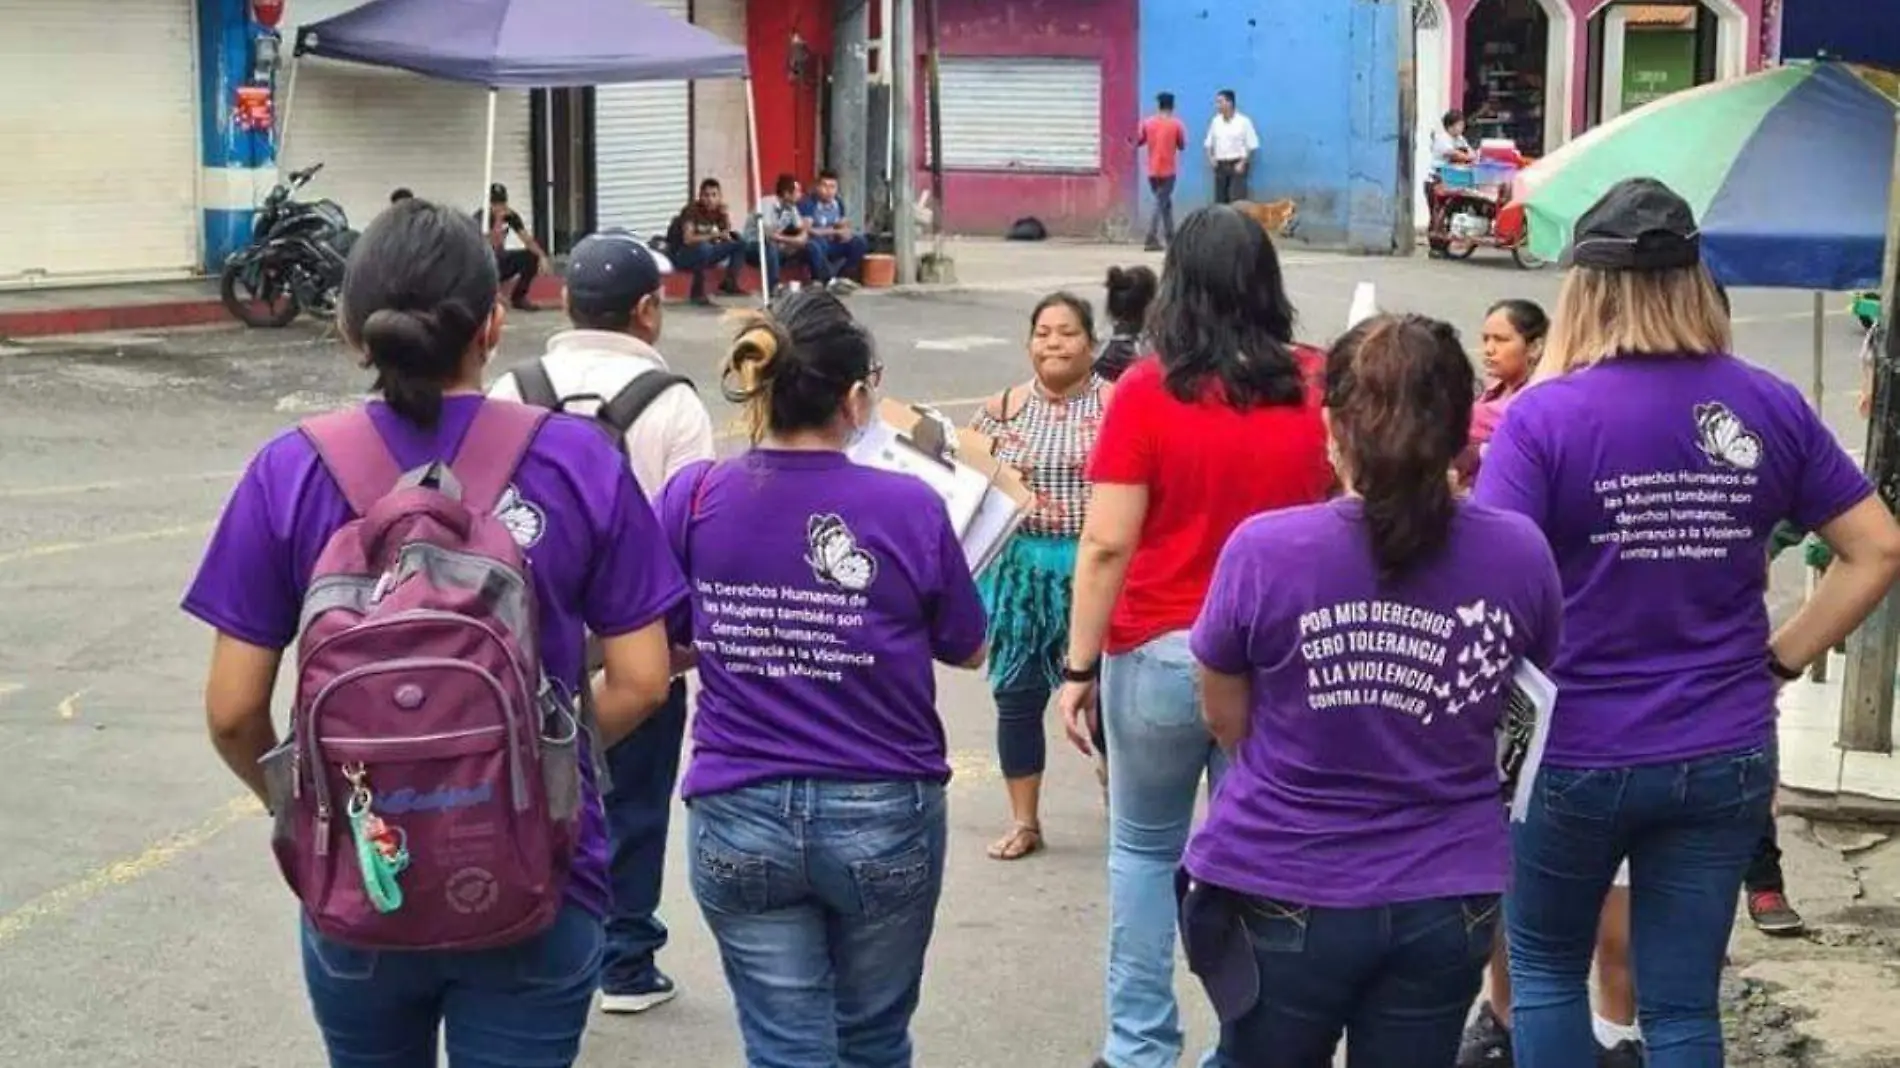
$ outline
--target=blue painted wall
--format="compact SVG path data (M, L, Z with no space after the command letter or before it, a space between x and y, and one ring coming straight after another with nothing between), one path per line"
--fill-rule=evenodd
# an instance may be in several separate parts
M1392 252L1396 243L1401 148L1397 73L1400 12L1410 7L1387 0L1141 0L1139 45L1142 109L1151 110L1156 92L1173 91L1190 139L1176 193L1177 217L1212 200L1212 182L1202 146L1217 90L1234 89L1241 110L1253 119L1263 144L1249 175L1249 193L1255 201L1291 197L1300 203L1296 237L1314 244L1370 252ZM1141 173L1136 173L1144 228L1153 206Z
M197 0L202 153L201 208L203 215L203 266L208 273L217 273L230 253L250 241L256 198L255 187L274 167L274 147L270 134L240 129L234 121L237 87L247 84L251 71L251 40L259 30L251 18L249 0Z

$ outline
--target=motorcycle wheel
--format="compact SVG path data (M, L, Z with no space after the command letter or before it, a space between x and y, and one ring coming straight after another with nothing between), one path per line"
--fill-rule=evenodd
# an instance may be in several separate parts
M1548 263L1533 253L1527 244L1520 244L1512 248L1512 255L1515 262L1521 269L1529 271L1541 270Z
M262 285L255 285L244 276L245 272L241 265L228 264L220 276L220 292L222 305L238 320L250 328L281 329L294 321L300 311L296 296L281 279L267 273L260 274Z

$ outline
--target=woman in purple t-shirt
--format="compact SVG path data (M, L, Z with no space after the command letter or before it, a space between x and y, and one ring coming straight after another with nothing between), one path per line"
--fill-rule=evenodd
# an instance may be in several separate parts
M690 810L691 886L720 948L750 1064L909 1065L910 1031L945 868L947 753L936 701L933 661L975 668L984 661L986 621L974 581L943 501L918 478L854 464L843 450L876 416L875 388L881 374L870 337L834 295L814 290L788 294L740 330L724 372L725 395L745 408L754 448L733 461L687 467L669 482L660 499L663 525L693 587L689 628L701 678L691 760L681 788Z
M333 1065L432 1064L444 1029L450 1060L466 1065L570 1064L576 1058L597 982L608 892L605 830L590 760L582 759L582 816L563 909L550 927L522 942L491 950L381 952L344 945L304 924L301 943L308 994ZM627 734L660 704L668 686L669 658L663 617L687 592L644 497L614 445L585 421L557 416L540 425L495 510L531 563L543 678L573 694L585 683L584 633L599 635L606 666L595 690L598 733L608 744ZM342 331L377 376L378 399L367 404L368 416L399 471L454 460L484 404L483 391L483 365L499 345L502 320L495 263L472 219L413 197L387 208L357 241L343 285ZM263 446L238 482L183 604L186 611L217 629L205 700L214 745L236 776L269 803L260 760L278 744L269 705L284 650L296 637L313 570L333 535L356 515L307 435L293 427Z
M1450 1066L1496 932L1509 861L1497 742L1509 683L1521 659L1545 664L1556 647L1562 606L1555 563L1538 530L1520 516L1458 500L1446 475L1466 440L1476 382L1459 338L1449 325L1415 317L1379 317L1348 332L1326 357L1324 410L1344 495L1326 503L1262 514L1242 524L1225 546L1190 644L1201 669L1205 720L1232 763L1187 851L1181 921L1187 956L1221 1017L1223 1064L1326 1068L1343 1034L1355 1065Z
M1777 781L1776 692L1859 624L1900 572L1900 528L1820 418L1792 385L1730 355L1730 322L1701 259L1699 229L1688 203L1654 179L1632 179L1618 185L1580 219L1539 382L1517 399L1485 458L1473 499L1528 516L1545 532L1565 578L1564 640L1549 671L1559 690L1546 753L1525 822L1516 826L1509 938L1516 1055L1539 1068L1588 1068L1595 1063L1586 980L1601 905L1619 863L1630 862L1632 943L1639 1016L1652 1068L1720 1064L1719 977L1745 872L1768 818ZM1838 557L1803 609L1771 635L1765 602L1767 542L1777 522L1817 531Z

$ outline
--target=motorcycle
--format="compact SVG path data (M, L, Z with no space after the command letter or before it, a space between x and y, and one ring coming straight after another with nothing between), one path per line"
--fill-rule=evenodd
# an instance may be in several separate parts
M303 312L319 317L334 316L348 252L359 234L350 228L342 207L329 199L302 202L291 198L323 168L323 163L293 172L273 187L257 214L251 244L228 257L220 277L221 303L235 318L253 328L283 328Z

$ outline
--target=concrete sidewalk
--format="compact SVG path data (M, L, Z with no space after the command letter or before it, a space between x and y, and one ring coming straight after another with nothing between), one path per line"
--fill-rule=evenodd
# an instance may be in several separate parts
M147 330L221 323L231 320L220 304L216 278L188 278L174 281L0 290L0 340L88 333ZM1143 263L1159 270L1162 255L1142 251L1138 246L1064 241L1008 242L992 238L947 237L944 250L955 263L955 282L918 288L941 290L992 291L1099 284L1110 266ZM533 287L534 300L557 305L562 296L559 277L543 277ZM676 299L685 297L689 280L683 273L669 280L668 295ZM745 286L756 290L756 273L748 271ZM920 253L932 250L928 240L920 245Z

